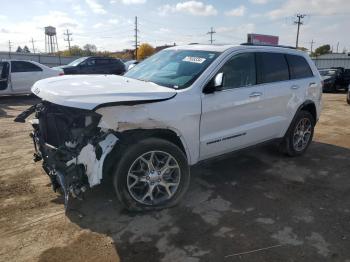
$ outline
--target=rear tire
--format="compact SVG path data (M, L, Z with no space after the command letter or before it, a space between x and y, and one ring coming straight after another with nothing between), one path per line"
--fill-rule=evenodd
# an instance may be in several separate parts
M118 162L113 178L113 184L118 198L124 207L131 211L138 211L155 210L172 207L178 203L188 189L190 180L190 173L187 159L183 151L174 144L165 140L156 138L147 138L129 146L122 152L122 156Z
M301 110L302 111L298 112L295 118L291 124L285 136L281 145L281 148L283 152L292 157L302 155L306 151L310 144L312 140L314 132L315 120L310 112Z

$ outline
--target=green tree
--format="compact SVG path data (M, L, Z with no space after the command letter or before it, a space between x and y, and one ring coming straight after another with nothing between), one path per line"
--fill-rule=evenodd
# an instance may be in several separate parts
M21 47L19 46L18 46L16 51L17 53L21 53L23 51Z
M30 51L28 47L28 45L27 47L26 44L22 50L23 53L30 53Z
M93 44L88 44L84 45L83 49L85 53L85 55L89 56L95 54L97 51L97 47Z
M329 44L325 44L327 45L323 45L315 49L314 54L312 55L317 56L325 54L331 53L331 48Z

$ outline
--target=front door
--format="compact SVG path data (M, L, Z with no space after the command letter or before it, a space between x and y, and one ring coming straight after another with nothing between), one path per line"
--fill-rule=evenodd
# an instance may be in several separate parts
M235 55L228 61L224 65L217 73L223 72L224 76L223 87L219 90L211 94L202 94L202 112L200 132L200 160L228 152L266 140L269 136L265 129L267 117L264 111L266 106L264 99L265 85L257 85L255 58L255 53L249 52Z
M5 92L7 93L10 91L8 90L9 84L9 80L10 64L7 62L0 62L0 94Z

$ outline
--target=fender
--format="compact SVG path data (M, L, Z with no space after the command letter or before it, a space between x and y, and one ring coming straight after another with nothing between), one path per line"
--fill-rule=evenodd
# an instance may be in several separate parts
M292 120L289 125L284 134L284 136L287 134L290 129L290 127L294 121L295 121L296 117L300 111L307 107L311 106L315 108L316 111L316 108L315 103L311 100L307 100L305 101L300 105L296 111ZM314 116L315 120L315 124L318 120L316 116L316 112L309 112Z

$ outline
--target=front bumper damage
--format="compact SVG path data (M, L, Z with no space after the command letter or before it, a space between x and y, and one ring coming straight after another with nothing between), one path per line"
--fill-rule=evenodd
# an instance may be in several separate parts
M90 187L100 184L103 177L103 165L107 155L111 152L118 140L117 134L113 130L101 129L98 125L101 116L92 111L59 106L48 102L42 102L33 106L22 113L14 120L17 122L24 122L27 117L35 112L35 118L30 121L34 129L30 135L32 137L35 151L34 156L34 161L42 161L43 169L50 178L54 192L60 188L64 196L65 207L67 210L70 196L81 199L84 192Z

